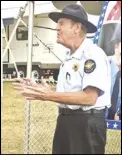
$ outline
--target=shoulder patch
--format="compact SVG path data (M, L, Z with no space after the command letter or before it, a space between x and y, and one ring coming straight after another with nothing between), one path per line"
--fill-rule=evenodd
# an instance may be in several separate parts
M89 59L85 61L84 70L85 73L89 73L93 72L96 67L96 64L94 60L90 59Z

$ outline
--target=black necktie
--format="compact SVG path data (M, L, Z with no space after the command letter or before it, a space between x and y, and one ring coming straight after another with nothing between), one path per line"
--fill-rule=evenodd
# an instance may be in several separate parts
M119 80L121 76L121 70L119 70L116 77L115 83L113 89L111 100L111 106L109 110L108 119L112 119L113 121L114 117L114 116L116 112L116 107L118 98L119 90Z

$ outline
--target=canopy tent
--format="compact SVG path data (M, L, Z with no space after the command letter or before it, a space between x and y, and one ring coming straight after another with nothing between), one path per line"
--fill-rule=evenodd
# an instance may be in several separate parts
M20 11L20 8L24 7L27 2L28 1L18 1L15 3L14 1L8 2L10 1L2 1L1 4L1 17L3 20L3 22L4 26L12 24L14 24L15 20L13 19L17 19ZM60 13L61 9L60 11L57 6L57 1L56 4L56 8L54 4L56 2L54 1L34 1L35 5L34 3L34 15L40 15L40 16L45 13L48 14L50 12L55 11L59 11ZM99 15L96 15L88 14L88 20L93 23L93 24L97 26L99 18ZM29 7L27 6L24 15L23 13L23 17L29 15ZM94 34L87 34L87 36L91 38L92 36L93 38ZM79 1L75 1L75 3L80 4L82 3ZM66 2L62 2L63 4L61 5L64 5L67 1ZM69 2L72 3L70 2L74 3L74 1Z
M27 2L25 1L17 1L15 4L15 1L1 1L1 17L3 20L4 25L6 25L13 24L14 22L13 18L14 19L17 19L18 17L18 13L19 15L20 8L23 8ZM47 2L43 1L35 1L34 11L34 15L46 13L48 13L52 11L59 11L59 10L55 8L51 1L45 1ZM28 5L23 16L29 16L29 8Z
M12 19L17 19L20 8L25 6L26 2L27 1L17 1L16 3L13 1L1 1L1 17L3 20L4 25L14 24L14 20ZM54 11L62 11L58 9L53 5L54 4L50 1L33 1L35 2L34 11L34 15L42 14L47 13ZM93 23L96 25L97 25L99 17L99 15L96 15L88 14L88 19ZM28 5L23 16L28 16L29 14L29 8Z
M21 7L24 7L27 2L25 1L17 1L15 4L15 1L1 1L1 18L5 19L8 18L17 18L18 14L19 11ZM53 11L58 11L58 9L56 9L56 8L52 3L51 1L35 1L34 12L35 16L36 14L47 13ZM27 6L24 16L28 16L29 14L29 7Z

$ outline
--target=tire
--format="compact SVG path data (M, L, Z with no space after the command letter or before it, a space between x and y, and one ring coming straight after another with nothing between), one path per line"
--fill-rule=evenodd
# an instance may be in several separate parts
M42 72L40 68L36 66L34 67L32 67L32 78L36 79L40 79L42 75Z
M26 76L26 67L24 66L19 67L18 65L18 70L20 77L21 78L25 78Z

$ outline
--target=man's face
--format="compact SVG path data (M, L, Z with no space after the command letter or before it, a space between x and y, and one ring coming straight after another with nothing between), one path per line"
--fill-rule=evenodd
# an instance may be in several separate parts
M57 43L59 43L67 47L69 46L70 42L74 37L74 29L75 29L73 21L69 19L64 18L60 18L58 21L57 26Z

